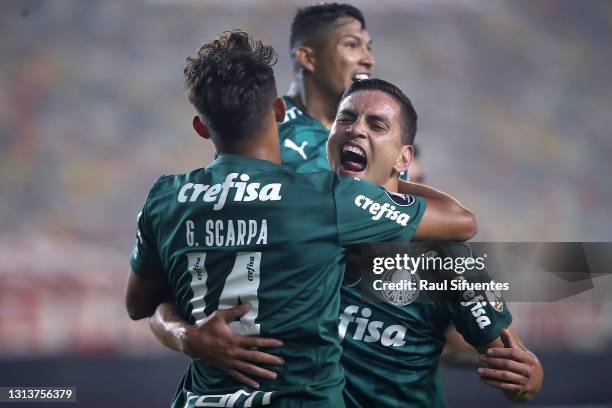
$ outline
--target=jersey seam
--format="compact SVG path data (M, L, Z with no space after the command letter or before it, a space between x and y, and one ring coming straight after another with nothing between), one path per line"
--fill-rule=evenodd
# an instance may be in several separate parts
M151 189L148 196L144 206L143 211L144 213L146 210L146 218L144 219L149 219L150 214L149 205L150 201L159 190L162 179L167 179L171 176L163 175L158 178L158 179L154 184ZM155 242L156 250L159 256L160 251L160 247L159 243L156 238L154 241ZM154 232L156 231L152 231L155 236L159 235ZM149 227L153 227L152 223Z
M153 243L155 246L156 255L160 264L161 269L155 270L156 277L154 278L149 277L145 272L145 268L139 264L135 264L131 259L130 264L133 271L141 278L151 281L164 281L164 270L160 254L159 243L156 239L157 235L153 229L153 225L149 222L150 210L150 202L159 189L162 179L166 179L170 176L162 175L155 182L150 189L142 209L143 227L146 222L147 227L150 227L153 237L143 236L149 243Z

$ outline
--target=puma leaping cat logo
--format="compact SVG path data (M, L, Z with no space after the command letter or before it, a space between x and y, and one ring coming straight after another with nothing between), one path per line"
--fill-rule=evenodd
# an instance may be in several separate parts
M305 146L309 143L306 141L302 142L301 146L297 146L293 141L289 139L285 139L284 144L284 146L291 149L296 151L304 160L307 160L307 157L305 153L304 154L304 150Z

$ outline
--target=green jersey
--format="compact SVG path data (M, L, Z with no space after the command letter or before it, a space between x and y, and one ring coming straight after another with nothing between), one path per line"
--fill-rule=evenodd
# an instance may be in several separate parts
M290 98L285 96L283 98L287 106L284 122L279 126L279 138L281 149L281 159L283 165L300 172L316 171L329 168L326 148L329 132L320 122L300 110L293 102Z
M499 337L500 331L510 325L512 318L501 298L490 293L469 291L457 292L449 299L434 301L415 301L409 304L401 305L410 301L398 302L380 301L369 300L362 297L362 293L358 286L342 285L341 295L340 335L343 339L343 353L341 361L345 371L346 385L344 392L345 402L348 407L447 407L444 392L438 373L438 361L445 343L445 333L451 322L466 341L476 347L484 346ZM471 252L466 244L441 244L437 247L454 258L471 256ZM477 271L473 269L465 271L462 275L468 282L488 282L486 270ZM404 294L403 299L414 299L414 293ZM448 281L458 276L448 275L442 278Z
M337 323L339 312L339 292L345 266L343 246L364 242L410 240L424 212L425 200L406 195L401 202L377 185L351 178L340 178L331 172L297 173L269 162L224 154L207 167L186 174L161 177L151 189L139 217L137 239L131 262L133 272L145 279L167 281L173 289L177 306L184 319L192 323L200 322L215 311L246 302L251 304L250 312L231 325L234 331L244 335L259 335L284 340L284 347L270 351L284 358L286 364L278 370L278 379L271 382L261 381L261 390L250 389L202 361L192 359L175 398L173 406L284 406L317 407L344 406L342 399L344 375L339 363L341 352Z

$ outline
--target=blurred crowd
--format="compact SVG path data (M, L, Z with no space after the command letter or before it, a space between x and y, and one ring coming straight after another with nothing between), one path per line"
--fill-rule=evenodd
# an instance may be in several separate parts
M0 2L0 308L0 355L15 354L118 351L136 352L156 347L153 336L126 318L121 301L137 216L149 187L159 175L180 172L209 163L213 155L210 145L197 138L191 128L192 110L184 94L182 64L201 42L228 28L241 27L272 43L280 56L276 71L280 94L286 91L289 81L288 30L298 2L230 1L15 1ZM612 4L606 1L538 0L526 2L476 0L448 1L355 1L364 10L377 61L376 75L399 85L413 101L420 118L417 138L428 183L453 193L477 214L480 230L477 241L610 241L612 237L612 136L612 69ZM517 328L535 350L555 338L558 346L588 350L604 347L612 337L612 309L607 301L561 304L516 304ZM576 333L598 333L598 341L577 339Z

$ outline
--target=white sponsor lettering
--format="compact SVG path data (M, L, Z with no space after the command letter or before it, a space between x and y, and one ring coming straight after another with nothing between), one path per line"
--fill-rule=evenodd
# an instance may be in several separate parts
M207 285L206 285L208 273L205 266L206 253L202 252L187 253L188 265L188 271L191 276L191 282L190 286L194 295L190 302L192 306L192 314L196 321L201 321L206 318L205 309L206 308L205 297L208 291Z
M391 325L385 328L383 321L369 320L372 314L371 308L362 308L360 312L360 317L356 316L360 308L355 305L348 305L339 316L339 334L341 341L345 338L350 324L355 322L356 326L352 339L369 343L378 342L386 347L397 347L405 345L406 326L398 325Z
M231 200L237 202L245 201L246 202L258 200L261 201L277 201L282 199L280 192L282 185L279 183L271 183L262 186L260 183L247 183L250 179L247 174L229 173L224 182L220 184L208 185L189 183L184 184L179 190L177 199L179 203L194 202L199 199L205 202L214 203L213 210L217 211L222 209L230 196L230 190L235 192Z
M396 210L396 207L387 203L383 203L382 205L363 195L358 195L354 202L356 206L368 211L372 216L372 220L379 220L383 217L394 221L403 226L407 226L410 216L407 214Z
M252 407L255 399L258 398L257 406L268 406L270 405L273 392L255 391L250 393L243 390L239 390L231 394L209 395L198 395L188 391L187 394L187 399L185 407L220 407L231 408L241 406L248 408Z
M464 302L460 302L462 306L470 309L471 314L475 317L476 322L481 330L490 325L491 325L491 321L487 315L487 309L484 307L488 305L487 301L482 295L478 295L472 290L466 290L463 294ZM454 280L465 280L464 276L460 276Z

